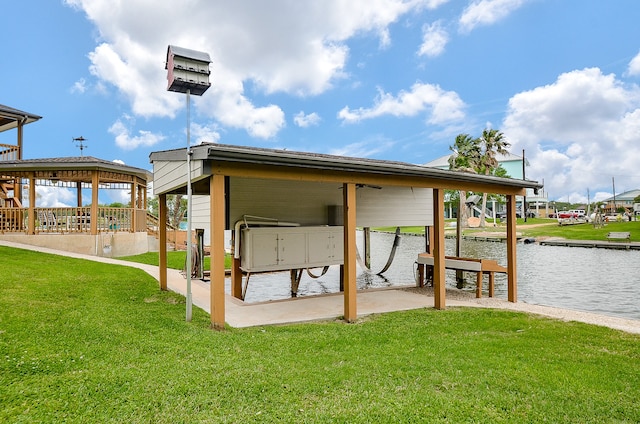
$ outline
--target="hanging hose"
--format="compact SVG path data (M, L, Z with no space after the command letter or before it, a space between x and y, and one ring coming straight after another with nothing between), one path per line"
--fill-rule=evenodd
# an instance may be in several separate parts
M395 236L392 248L390 254L386 263L382 270L376 273L375 273L368 267L366 265L362 259L359 252L356 247L356 254L357 260L360 266L364 271L365 273L370 274L381 275L388 270L392 263L394 259L397 248L400 243L400 227L396 227Z
M316 275L312 273L311 272L309 268L306 269L308 275L312 278L316 279L321 277L326 274L326 273L329 269L329 266L325 266L322 271L320 275Z

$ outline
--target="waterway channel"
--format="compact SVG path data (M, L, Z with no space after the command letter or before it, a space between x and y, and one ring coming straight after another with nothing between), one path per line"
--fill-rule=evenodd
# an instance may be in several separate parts
M640 251L539 245L517 243L518 301L640 320L640 277L637 270L640 259ZM360 291L369 288L415 285L417 254L425 251L425 239L420 236L403 235L393 263L383 277L366 273L358 266L357 286ZM245 301L256 302L290 298L289 276L288 272L251 275ZM298 297L339 292L339 267L334 266L318 279L306 274L302 277L298 291ZM506 244L499 242L463 240L461 244L461 256L496 260L506 266ZM382 269L387 260L394 238L393 234L373 232L371 236L371 259L373 272ZM496 274L495 297L506 299L506 275ZM464 289L475 293L475 274L469 274ZM455 239L446 239L446 255L455 255ZM455 271L447 271L447 287L456 288ZM357 236L360 253L362 251L362 235L359 231ZM319 275L322 270L316 269L311 272Z

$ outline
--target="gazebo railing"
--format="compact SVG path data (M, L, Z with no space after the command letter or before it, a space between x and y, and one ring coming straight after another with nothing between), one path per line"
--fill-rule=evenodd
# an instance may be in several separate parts
M0 161L11 161L19 159L19 150L18 146L5 144L0 144Z
M35 218L34 234L46 233L54 234L77 233L91 233L92 220L97 221L97 232L146 232L146 211L132 208L121 208L99 207L97 217L91 217L91 207L61 207L41 208L34 208ZM29 208L0 208L0 233L15 232L29 232ZM136 218L134 229L134 213Z

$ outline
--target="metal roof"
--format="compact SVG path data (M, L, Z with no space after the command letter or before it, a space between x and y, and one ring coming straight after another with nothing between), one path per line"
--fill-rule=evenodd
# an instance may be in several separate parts
M448 161L452 154L446 155L424 164L424 166L433 167L444 168L448 169L449 165ZM505 154L496 153L496 158L498 161L500 163L512 161L517 161L521 162L523 157L508 152Z
M399 177L414 177L445 181L454 181L463 183L482 184L515 188L527 188L538 189L544 186L536 181L496 177L463 172L446 170L402 162L340 156L324 154L252 147L204 143L192 147L192 160L219 161L263 165L303 168L314 170L342 172L352 172ZM186 148L166 151L154 152L150 154L150 161L185 161L186 155Z
M88 156L81 157L68 157L46 158L6 161L0 161L0 175L19 176L24 176L24 173L35 171L59 171L63 170L72 171L100 170L135 176L149 182L152 178L152 174L146 170Z
M176 46L169 45L167 49L167 53L165 65L166 70L168 65L170 55L173 54L180 57L197 60L202 62L211 63L211 59L208 53L193 50Z
M7 106L0 104L0 132L12 129L17 127L19 122L21 121L25 124L37 121L43 117L30 113L26 112Z

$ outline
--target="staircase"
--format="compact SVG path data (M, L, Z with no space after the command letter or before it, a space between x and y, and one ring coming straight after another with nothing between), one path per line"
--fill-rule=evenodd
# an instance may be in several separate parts
M18 198L14 197L15 181L13 178L0 176L0 207L5 208L22 208L22 204Z

